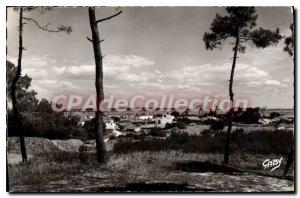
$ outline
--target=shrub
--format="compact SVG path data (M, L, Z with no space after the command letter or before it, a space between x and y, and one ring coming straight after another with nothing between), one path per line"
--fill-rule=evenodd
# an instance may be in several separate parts
M246 111L242 111L241 107L237 112L234 112L233 119L234 122L237 122L247 124L254 124L258 123L258 122L261 117L259 110L258 106L257 108L247 108Z
M121 118L120 120L120 117L112 116L111 119L112 117L113 121L117 123L120 122Z
M179 120L175 123L166 123L164 130L165 129L170 129L176 127L180 129L186 129L187 122L182 121L182 119Z
M176 118L180 116L180 113L176 111L174 111L170 114Z
M216 121L212 122L212 124L210 125L210 129L214 131L219 131L224 129L224 122L220 121Z
M176 127L178 127L180 129L186 129L186 124L185 123L181 121L177 121L176 123Z
M149 133L149 135L153 136L154 137L165 137L166 136L166 132L162 131L162 129L160 128L154 127L153 129L152 127Z
M182 133L174 132L168 137L164 139L152 139L145 141L144 139L140 139L140 141L131 141L124 139L117 141L113 149L115 153L126 153L138 151L147 151L170 150L182 150L183 152L208 153L223 153L224 145L227 133L210 130L205 130L199 135L190 135L187 133ZM286 155L293 142L293 135L292 131L284 131L280 130L270 131L254 131L246 134L242 129L238 129L231 133L231 149L232 153L268 154L275 154Z
M277 117L281 116L281 114L277 112L271 112L269 116L269 119L273 119Z
M86 140L88 137L85 131L82 127L78 127L77 123L79 118L74 116L70 117L65 117L61 114L55 113L26 113L22 114L23 129L26 137L41 137L51 139L67 139L74 138L84 140ZM7 117L7 136L18 136L19 134L18 130L16 126L16 122L14 117L11 112L8 112Z

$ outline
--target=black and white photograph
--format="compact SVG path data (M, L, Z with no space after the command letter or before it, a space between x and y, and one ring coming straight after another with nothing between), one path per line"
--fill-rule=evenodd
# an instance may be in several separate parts
M6 129L6 162L6 190L10 193L52 193L200 193L296 193L296 143L295 136L296 72L295 43L297 7L287 6L102 6L100 1L97 6L6 6L6 37L6 65Z

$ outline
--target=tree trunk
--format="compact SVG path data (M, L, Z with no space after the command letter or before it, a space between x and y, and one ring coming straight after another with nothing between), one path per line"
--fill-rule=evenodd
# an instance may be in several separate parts
M12 105L14 116L16 120L17 126L19 132L20 146L22 158L22 161L25 162L27 161L27 157L25 144L23 128L22 122L20 116L17 99L16 96L17 83L21 74L21 69L22 69L21 65L22 61L23 43L23 37L22 39L23 31L23 9L21 6L20 10L19 19L19 47L18 62L16 74L12 82L11 95L12 101Z
M294 161L294 147L292 144L292 147L291 147L289 152L287 156L287 162L285 166L285 170L284 171L283 176L287 176L286 175L288 172L289 168L292 164Z
M230 109L228 113L228 126L227 130L225 147L224 152L224 164L228 164L229 159L230 145L230 135L232 127L232 117L234 108L233 105L234 96L233 89L233 84L234 72L236 64L237 55L239 43L239 37L237 34L234 50L234 54L233 59L231 72L230 76L229 87L230 107Z
M285 170L283 174L283 176L286 176L287 173L291 164L294 163L295 153L294 149L295 141L295 136L293 132L293 142L290 148L290 150L287 156L287 162L285 166ZM294 68L293 73L295 77L296 73L296 60L295 56L296 52L295 48L296 44L296 38L295 34L296 20L295 10L294 7L292 7L293 11L293 29L292 33L293 43L293 58ZM294 89L294 101L297 101L297 98L295 86L295 82L293 83ZM294 114L296 118L296 104L294 104ZM294 121L294 128L296 127ZM294 166L295 168L295 163Z
M100 37L95 15L95 8L91 7L89 9L89 15L90 25L92 33L92 38L94 54L95 62L95 69L96 73L95 76L96 98L97 98L96 103L95 124L95 135L96 141L97 157L98 163L102 163L101 164L106 162L106 149L105 147L103 134L104 130L103 125L104 127L103 114L103 113L99 108L100 103L104 100L103 83L103 74L102 57L100 45Z

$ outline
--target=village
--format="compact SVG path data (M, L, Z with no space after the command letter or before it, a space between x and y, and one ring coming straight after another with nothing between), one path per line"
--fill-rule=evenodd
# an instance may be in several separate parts
M176 127L182 129L190 134L199 134L204 130L212 129L211 128L212 123L221 122L226 118L225 113L219 112L218 113L212 110L207 111L197 110L187 110L184 112L180 113L173 109L158 109L153 112L137 112L128 110L124 112L110 111L105 112L104 120L106 129L106 135L118 137L127 133L139 133L144 132L149 133L151 129L156 128L161 130ZM277 109L260 109L257 122L253 121L253 123L243 123L243 121L234 122L233 129L242 129L248 132L265 129L266 130L288 130L293 131L294 127L294 118L293 111L288 109L287 110ZM95 117L95 113L91 111L84 112L75 110L70 112L64 112L64 116L76 116L80 117L80 121L78 122L78 126L83 127ZM246 112L241 111L236 116L244 114ZM225 126L222 130L225 132ZM178 127L178 122L180 126Z

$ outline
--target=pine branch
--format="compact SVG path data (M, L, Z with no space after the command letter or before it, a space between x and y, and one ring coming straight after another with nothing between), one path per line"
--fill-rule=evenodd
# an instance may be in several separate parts
M88 41L92 42L93 44L93 40L88 37L86 37Z
M47 25L43 26L38 23L35 19L31 18L23 17L24 20L30 21L34 22L37 27L44 31L50 32L53 33L66 32L68 34L72 32L72 28L70 26L66 26L62 25L58 27L57 28L56 30L50 29L48 28L50 24L48 23Z
M96 23L99 23L113 18L121 14L122 12L122 10L121 10L115 14L108 17L104 18L101 19L96 21Z
M87 37L87 40L91 42L93 42L93 40L91 38ZM100 43L104 41L104 39L102 39L101 41L100 39Z

